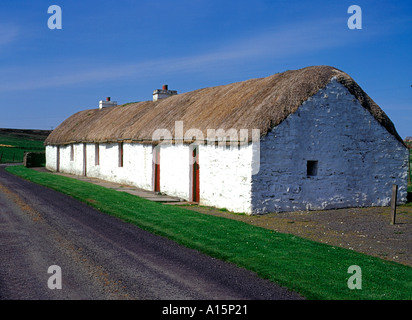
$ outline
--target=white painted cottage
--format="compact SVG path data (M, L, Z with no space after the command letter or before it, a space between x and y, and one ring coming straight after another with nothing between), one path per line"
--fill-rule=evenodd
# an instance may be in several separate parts
M340 70L327 66L316 66L277 74L264 78L197 90L181 94L164 87L155 91L152 101L118 105L108 99L97 108L79 112L70 117L54 130L46 140L46 166L49 170L94 177L160 192L205 205L251 214L300 210L310 210L370 206L389 206L392 184L398 184L398 203L405 202L407 194L408 151L390 119L356 83L353 79Z

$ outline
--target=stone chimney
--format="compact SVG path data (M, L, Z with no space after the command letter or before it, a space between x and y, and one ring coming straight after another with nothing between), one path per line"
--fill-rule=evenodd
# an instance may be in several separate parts
M157 101L157 100L166 98L170 96L178 94L177 93L177 91L173 90L168 90L168 85L164 84L166 85L163 85L162 89L156 89L153 93L153 101Z
M113 106L117 106L117 102L115 101L111 101L111 98L109 97L108 96L104 102L104 100L100 100L99 103L99 109L101 109L105 107Z

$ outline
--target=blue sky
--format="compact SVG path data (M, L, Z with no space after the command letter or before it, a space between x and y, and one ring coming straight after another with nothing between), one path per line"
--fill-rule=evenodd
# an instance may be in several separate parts
M390 117L402 137L412 136L412 1L350 1L340 0L318 1L262 1L221 1L210 0L170 1L108 0L104 1L78 0L2 0L0 4L0 128L48 129L57 127L65 118L78 111L98 107L98 101L109 96L118 103L151 100L153 91L165 84L181 93L205 87L220 85L265 76L284 71L314 65L331 65L349 74ZM349 18L348 7L355 4L362 8L362 30L350 30L346 24ZM51 15L47 11L52 4L62 8L62 29L49 30L47 23Z

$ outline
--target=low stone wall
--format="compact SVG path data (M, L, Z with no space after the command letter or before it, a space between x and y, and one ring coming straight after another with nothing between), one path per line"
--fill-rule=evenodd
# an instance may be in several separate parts
M23 163L25 167L41 167L45 166L46 160L46 156L44 152L25 152L23 160Z

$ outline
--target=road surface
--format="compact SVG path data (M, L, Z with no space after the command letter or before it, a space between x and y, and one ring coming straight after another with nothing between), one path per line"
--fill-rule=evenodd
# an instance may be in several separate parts
M182 300L210 300L300 299L298 295L265 280L259 278L253 273L179 245L165 238L151 234L127 223L98 211L65 195L21 179L6 172L1 164L0 169L0 300L50 300L115 300L119 299Z

